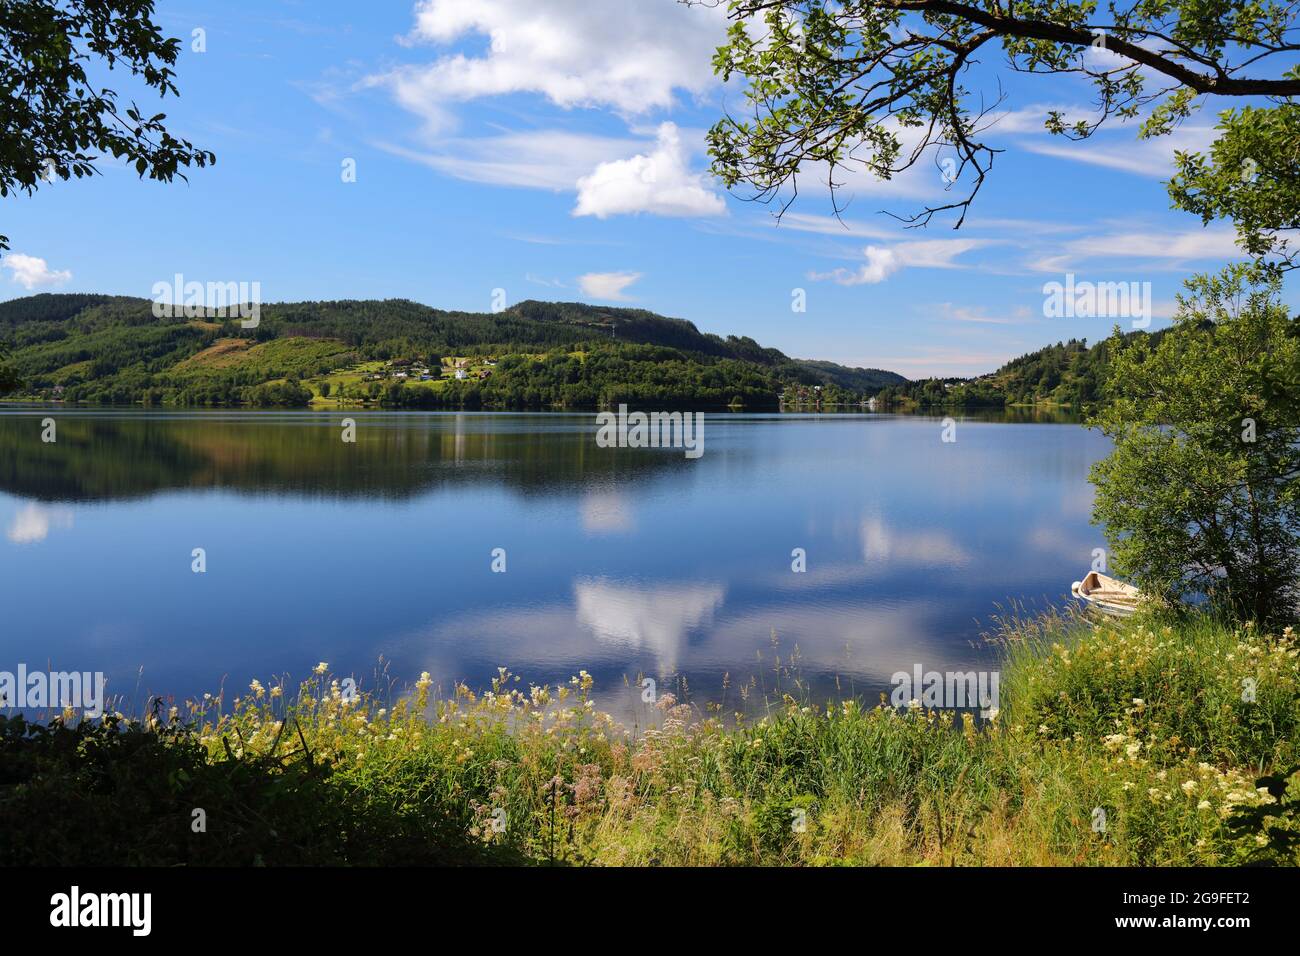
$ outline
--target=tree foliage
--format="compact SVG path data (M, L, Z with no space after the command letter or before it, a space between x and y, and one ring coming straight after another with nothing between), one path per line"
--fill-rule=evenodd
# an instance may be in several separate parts
M1235 221L1243 248L1257 258L1274 255L1288 268L1294 265L1296 251L1294 243L1300 220L1300 104L1286 100L1268 108L1247 107L1223 112L1218 121L1219 135L1208 153L1179 153L1176 158L1177 169L1168 189L1176 205L1200 216L1205 223L1219 218Z
M1300 325L1278 301L1279 279L1256 267L1237 265L1220 274L1190 279L1173 327L1155 346L1147 336L1113 339L1106 383L1110 401L1092 422L1115 442L1114 454L1094 465L1095 519L1105 524L1118 571L1134 576L1145 592L1171 600L1204 593L1241 616L1268 622L1294 615L1300 576Z
M574 303L524 302L496 314L445 312L405 300L284 303L262 306L260 324L250 335L234 320L208 314L157 319L146 300L122 297L44 294L0 304L0 339L14 344L13 365L29 394L51 397L57 387L65 400L82 402L211 405L307 403L311 395L299 382L370 360L404 362L418 358L437 369L443 356L497 356L500 360L489 378L442 382L439 389L373 381L351 386L343 399L373 398L393 407L592 407L626 401L668 407L723 407L738 396L747 407L774 408L785 384L842 388L855 398L905 379L891 372L794 359L745 337L706 335L688 321L663 317L644 310L606 309Z
M213 164L216 156L168 132L165 113L147 114L134 102L122 103L117 92L103 85L102 72L124 70L161 97L178 94L173 69L180 51L180 40L165 37L153 18L154 0L5 0L0 3L0 145L0 197L21 190L30 193L56 176L65 180L96 174L96 161L105 153L132 166L139 176L167 182L184 175L180 168ZM7 239L0 236L0 248L7 248Z
M17 388L22 380L15 369L7 363L10 353L10 349L4 342L0 342L0 396Z
M1043 117L1046 130L1072 139L1087 138L1108 119L1141 119L1140 136L1164 136L1205 103L1255 96L1264 104L1222 114L1216 146L1207 154L1183 154L1170 192L1176 202L1206 218L1234 218L1251 251L1287 254L1286 233L1300 224L1300 193L1293 175L1300 156L1300 122L1293 100L1300 95L1300 32L1296 28L1297 4L1265 0L1109 0L1022 0L1010 6L999 0L730 0L731 28L714 61L722 78L744 80L746 115L728 116L714 126L709 137L714 170L729 188L747 183L764 200L780 198L783 210L798 192L798 174L815 175L835 190L848 169L866 170L885 180L921 161L950 159L959 197L904 218L926 224L937 212L954 212L959 227L999 152L984 137L1006 99L1002 86L974 66L994 52L1009 71L1024 74L1077 74L1091 80L1097 93L1096 113L1073 118L1049 109Z

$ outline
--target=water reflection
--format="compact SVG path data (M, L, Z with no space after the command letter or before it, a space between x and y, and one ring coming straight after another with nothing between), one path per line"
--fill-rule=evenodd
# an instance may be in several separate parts
M6 531L6 538L17 544L34 544L45 540L49 535L51 530L69 530L73 524L73 512L70 508L56 506L52 507L36 503L29 503L17 510Z
M920 529L903 532L888 528L880 516L872 516L862 522L861 533L863 560L870 565L882 564L896 568L933 569L941 568L953 570L962 568L971 563L972 557L948 532L937 529Z
M651 654L659 674L675 674L689 634L710 623L725 597L725 588L715 584L662 584L652 587L620 585L605 581L579 580L574 585L576 620L579 625L590 629L599 641L632 651Z
M598 700L619 714L639 714L638 673L713 699L752 684L758 698L775 690L776 663L798 660L805 690L820 698L850 691L872 697L916 662L941 670L988 662L977 637L1000 603L1062 601L1102 539L1088 521L1088 466L1107 450L1103 439L1076 426L1013 421L1005 415L960 417L957 444L942 444L939 417L820 415L709 415L706 454L695 462L670 449L600 449L590 415L58 411L58 443L40 442L40 409L0 412L0 581L4 581L9 625L0 634L0 668L23 661L108 672L113 693L191 695L284 673L297 678L322 659L340 673L371 674L381 655L399 683L428 670L446 687L459 679L480 687L503 665L534 682L558 683L584 668L597 677ZM340 441L343 417L357 419L357 444ZM195 546L207 550L207 573L190 571ZM491 573L491 553L508 552L508 573ZM791 570L795 547L806 551L806 572Z
M585 437L594 431L591 415L540 415L222 412L176 414L66 411L59 414L58 442L39 441L40 414L0 413L0 490L43 501L96 501L129 499L175 490L217 487L254 495L295 494L307 497L409 498L445 486L497 481L525 491L543 491L583 484L597 477L628 482L643 472L681 469L682 463L667 456L624 449L598 449ZM348 416L357 422L355 443L343 443L341 423Z
M635 530L635 519L632 504L627 495L615 491L597 490L583 494L581 505L581 516L583 529L593 534L625 533Z

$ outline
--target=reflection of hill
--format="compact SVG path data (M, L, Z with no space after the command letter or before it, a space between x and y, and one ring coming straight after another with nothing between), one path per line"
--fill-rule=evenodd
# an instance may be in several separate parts
M634 475L690 467L680 453L599 449L587 420L551 418L538 428L538 418L453 415L352 415L358 424L355 445L341 441L341 415L215 415L159 416L142 413L119 415L73 415L57 412L0 416L0 490L36 500L88 501L140 497L175 489L212 489L318 497L405 497L471 481L496 481L524 494L570 489L598 478L611 483ZM57 419L57 443L42 443L40 421L47 413Z

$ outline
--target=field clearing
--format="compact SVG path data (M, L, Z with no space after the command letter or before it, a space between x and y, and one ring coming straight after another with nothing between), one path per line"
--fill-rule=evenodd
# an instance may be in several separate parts
M220 339L211 346L176 364L173 370L177 372L184 372L204 368L227 368L239 363L242 353L249 351L252 344L250 340L233 338Z
M257 374L268 383L296 374L300 377L313 376L352 353L346 344L337 340L289 337L256 344L245 338L222 338L208 348L178 363L173 370L176 374L194 376L229 371L245 371Z

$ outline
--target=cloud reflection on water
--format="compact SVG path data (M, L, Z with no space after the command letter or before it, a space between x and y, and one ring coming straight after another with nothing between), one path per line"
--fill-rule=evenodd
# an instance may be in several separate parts
M615 584L602 580L579 580L574 583L576 622L590 630L600 642L651 653L661 674L675 673L690 632L712 623L714 615L725 599L725 588L716 584L665 584L652 587L639 585Z
M16 512L12 521L7 529L6 535L9 540L17 544L32 544L44 541L52 530L67 530L73 526L74 516L71 509L60 506L48 506L33 502L25 505Z

